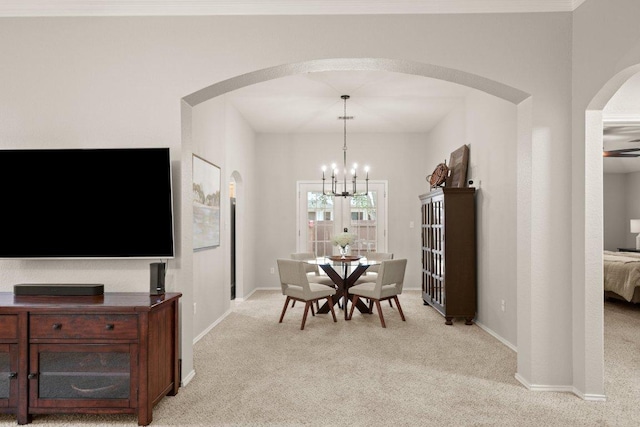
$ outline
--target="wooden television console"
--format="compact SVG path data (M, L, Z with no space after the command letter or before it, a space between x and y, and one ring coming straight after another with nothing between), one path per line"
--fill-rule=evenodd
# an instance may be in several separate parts
M146 293L107 293L97 296L17 296L11 293L0 293L0 413L16 414L18 424L28 424L34 414L70 413L113 414L120 413L137 414L138 425L148 425L152 420L152 408L166 395L176 395L180 381L179 364L178 303L181 293L167 293L163 295L150 295Z

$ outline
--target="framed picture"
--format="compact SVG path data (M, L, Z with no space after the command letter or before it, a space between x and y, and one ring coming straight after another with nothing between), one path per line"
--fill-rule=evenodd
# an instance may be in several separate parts
M221 171L219 167L193 154L192 162L193 200L193 249L197 250L220 246L220 205Z
M454 187L461 188L466 187L466 179L469 155L469 149L467 145L463 145L451 153L449 167L451 172L446 182L446 187Z

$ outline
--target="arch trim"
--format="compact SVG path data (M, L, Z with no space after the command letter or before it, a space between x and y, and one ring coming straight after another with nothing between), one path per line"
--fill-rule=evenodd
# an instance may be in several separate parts
M416 75L443 80L477 89L516 104L516 105L530 97L528 93L504 84L473 74L451 68L405 60L377 58L339 58L337 59L328 59L314 60L297 63L280 65L251 72L216 83L185 96L182 100L193 107L208 100L240 88L254 84L274 79L298 74L327 71L385 71Z

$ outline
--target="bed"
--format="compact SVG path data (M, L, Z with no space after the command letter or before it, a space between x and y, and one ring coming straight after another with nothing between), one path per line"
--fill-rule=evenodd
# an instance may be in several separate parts
M604 264L604 288L605 296L623 299L630 302L636 303L640 303L640 253L628 252L615 252L605 250L603 254Z

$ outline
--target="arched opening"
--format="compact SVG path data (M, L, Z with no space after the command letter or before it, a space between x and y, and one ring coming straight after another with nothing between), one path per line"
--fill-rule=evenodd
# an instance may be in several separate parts
M612 382L605 377L612 369L606 369L606 358L607 329L605 318L612 315L605 313L603 305L603 278L606 273L604 265L611 258L603 253L603 249L616 251L618 247L635 247L635 239L630 232L629 219L640 214L637 208L632 206L621 208L618 216L610 202L617 196L610 194L604 195L607 188L616 192L620 198L628 198L620 192L620 186L614 188L615 181L626 183L628 178L611 175L614 171L609 163L605 171L604 162L610 162L615 159L603 158L603 149L618 148L624 147L606 145L603 136L605 124L616 118L611 116L612 106L620 118L624 116L625 110L608 104L630 79L636 80L640 74L640 63L620 72L607 82L590 102L585 113L585 171L586 211L591 213L587 218L585 229L585 255L587 260L594 260L585 264L585 287L576 289L584 307L584 317L586 321L584 333L585 358L582 362L588 375L586 381L595 384ZM640 110L640 101L636 108L635 114ZM605 198L610 201L609 206L605 206ZM620 227L619 233L611 228ZM636 125L640 127L640 121L636 118ZM619 381L624 381L623 376L618 376ZM610 176L605 180L605 173ZM617 172L625 172L621 168Z
M532 301L527 297L531 292L531 211L532 203L530 174L531 170L532 133L531 116L531 100L528 94L519 90L485 78L460 71L437 66L406 61L385 59L333 59L283 65L242 75L210 86L183 98L182 124L183 128L183 154L188 155L194 150L193 127L194 116L198 114L196 107L202 105L225 94L249 85L298 74L338 70L348 71L375 70L409 74L443 80L467 86L510 103L514 111L515 124L512 141L516 140L517 148L513 150L513 162L519 165L514 174L515 199L514 210L517 206L517 229L515 233L517 244L514 257L517 270L513 281L517 284L517 309L518 371L521 378L529 378L532 364L531 348L527 344L535 326L530 317ZM245 262L244 266L247 271L253 267L250 262ZM188 171L189 164L183 166ZM188 212L184 217L189 218ZM184 252L191 254L189 250Z

